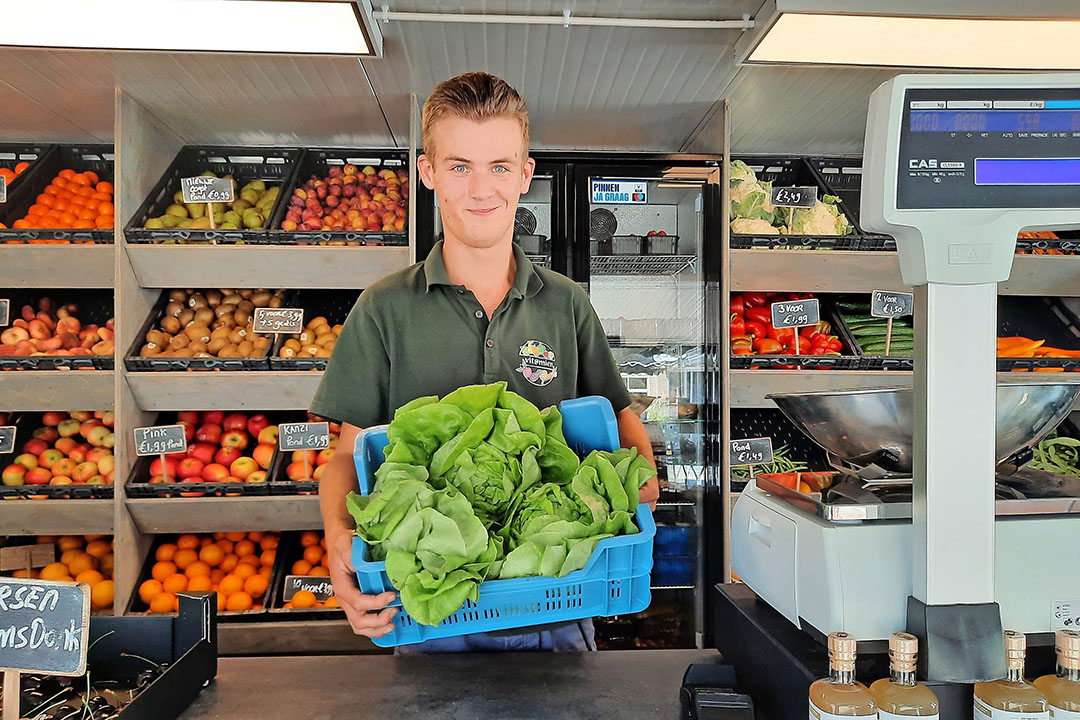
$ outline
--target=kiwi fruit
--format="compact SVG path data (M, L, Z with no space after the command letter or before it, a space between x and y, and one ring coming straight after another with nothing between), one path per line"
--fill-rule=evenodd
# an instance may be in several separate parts
M188 348L197 354L206 353L208 348L207 343L201 340L196 340L189 343Z
M217 354L221 349L229 344L227 337L217 337L212 339L207 346L207 351L212 354Z
M247 330L244 328L235 328L229 332L228 338L231 343L237 345L245 340L247 336Z
M194 354L191 350L187 348L176 350L173 351L173 356L180 358L190 358L194 356Z
M255 307L268 307L270 303L271 297L270 293L264 290L261 290L250 298Z
M225 327L221 327L214 329L211 333L211 339L227 339L230 332L231 332L231 328Z
M218 305L222 302L223 296L220 290L208 290L205 294L208 303L211 307Z
M174 289L169 292L169 296L170 301L173 301L183 303L187 300L187 293L183 290L178 289Z
M184 304L180 301L172 300L166 305L165 312L165 317L177 317L184 308Z
M325 333L317 337L314 344L319 347L324 347L328 344L336 342L335 336L331 333Z
M208 304L205 297L200 293L194 293L188 300L188 306L194 309L205 307L207 307Z
M161 349L156 344L148 343L140 350L140 357L152 357L161 354Z
M220 349L217 355L220 358L234 358L239 357L237 346L233 344L229 344Z
M181 322L175 317L171 316L167 316L161 320L161 329L170 334L175 334L181 330Z
M245 357L250 356L252 352L255 348L253 342L249 340L246 340L238 344L237 349L240 356Z
M320 358L327 358L331 357L332 353L332 349L325 348L321 348L316 352L315 357Z
M220 318L224 315L233 313L236 311L237 305L230 303L225 303L223 302L216 305L213 311L216 316Z
M204 343L209 341L211 332L210 328L204 325L194 324L185 328L184 332L190 340L202 340Z
M243 298L239 294L235 293L230 293L223 296L222 301L223 304L228 304L237 305L243 302Z
M270 299L269 303L269 307L274 308L279 308L283 306L283 299L280 295L274 294Z
M214 311L208 307L200 307L195 314L194 321L196 325L207 326L214 321L215 317Z
M171 339L169 343L171 349L176 350L184 348L190 344L191 340L186 334L178 334Z
M168 341L164 333L159 330L151 330L146 333L145 339L147 343L160 346L165 344Z
M291 347L285 346L279 351L279 356L283 358L291 358L297 356L297 349Z
M182 326L186 327L187 325L191 323L194 317L194 311L189 308L185 308L179 315L178 318Z

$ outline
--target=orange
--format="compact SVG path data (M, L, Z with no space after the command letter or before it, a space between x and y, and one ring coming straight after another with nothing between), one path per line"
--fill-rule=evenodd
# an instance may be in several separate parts
M322 558L320 562L321 567L329 568L329 553L325 553Z
M272 573L273 571L272 567L262 567L258 570L258 574L268 580L272 577Z
M15 221L12 225L13 228L18 229L24 229L31 228L32 224L26 220L22 219Z
M73 536L61 536L56 542L58 548L62 553L72 549L80 549L84 547L85 543L81 537Z
M52 185L61 190L67 187L69 183L66 179L61 177L58 177L53 180Z
M42 568L40 578L46 580L58 580L68 575L68 568L62 563L57 562L49 564Z
M286 602L283 606L284 609L292 609L294 605L290 602Z
M112 184L108 182L103 181L96 184L95 188L97 192L111 194L115 191L114 190Z
M259 542L264 535L264 531L251 531L247 533L247 538L255 542Z
M337 601L335 596L331 595L323 604L324 607L340 607Z
M234 543L244 540L246 537L246 532L226 532L224 537Z
M91 607L98 610L107 608L112 606L114 601L114 582L111 580L103 580L95 584L91 589Z
M70 562L66 563L70 574L76 576L87 570L96 570L97 566L97 560L92 556L80 550L80 554L73 558Z
M66 180L71 178L77 173L72 169L68 168L62 170L58 173L57 178L62 178ZM56 182L56 180L53 181Z
M34 203L27 211L27 216L33 216L44 215L49 209L49 207L44 205Z
M249 555L239 558L238 567L245 565L252 565L256 567L259 567L261 563L260 556L256 555Z
M210 577L211 567L201 560L192 563L185 568L184 573L188 578L201 577Z
M94 192L90 197L97 200L101 202L111 202L111 198L109 194L98 192Z
M229 595L226 600L226 609L229 611L242 611L251 609L253 605L253 601L251 596L245 592L241 591Z
M73 548L62 553L59 560L62 563L66 565L70 564L74 559L80 555L85 554L84 550L80 548Z
M227 555L233 553L234 543L228 539L223 538L216 540L216 544L220 547L224 554Z
M141 600L149 606L153 599L163 591L163 587L160 581L152 579L143 582L139 588L139 595Z
M233 551L239 558L253 554L255 550L255 545L251 540L243 539L235 543Z
M162 584L165 592L174 594L182 592L186 590L188 585L188 578L184 575L177 573L166 578Z
M178 548L183 549L197 549L200 545L200 541L198 536L194 534L183 534L178 537L176 543Z
M239 562L239 558L234 554L230 553L225 555L218 567L226 573L233 571L237 566Z
M305 590L298 590L293 596L291 602L294 608L310 608L315 606L317 602L316 596L312 592Z
M209 577L201 576L193 577L189 579L187 590L192 592L197 591L209 591L212 587L212 583Z
M182 548L176 552L173 561L181 571L185 569L194 562L198 561L199 557L198 552L192 549L186 548Z
M260 575L254 575L246 580L244 584L244 592L255 598L261 598L265 593L268 587L268 580L264 577Z
M214 542L213 538L205 535L200 537L200 543L199 547L202 548L208 546Z
M91 171L84 171L83 173L92 185L96 185L100 182L100 178L95 172Z
M99 559L101 558L110 551L110 543L103 540L93 540L87 544L86 549L87 553Z
M156 561L171 561L173 558L177 550L177 545L170 543L166 543L159 546L155 554Z
M174 563L169 561L157 561L152 568L152 578L159 581L163 581L168 577L177 573L178 569Z
M315 531L304 531L301 536L301 543L303 547L306 547L319 544L321 535Z
M309 576L314 577L329 577L329 572L328 568L320 565L313 568L309 574Z
M150 612L173 612L177 604L177 600L176 596L166 592L162 592L153 598L149 605Z
M81 219L71 223L71 227L75 229L86 229L91 230L96 228L96 223L89 220L81 220Z
M37 204L45 205L49 207L52 207L55 201L55 197L54 196L44 192L43 192L35 199Z
M99 214L104 215L112 216L114 212L114 205L110 202L104 201L99 204L98 209Z
M325 553L321 547L322 546L314 545L309 547L305 548L303 555L303 559L309 562L310 564L315 565L319 563Z
M69 179L72 183L85 186L90 184L89 179L85 175L81 173L71 175Z
M101 201L97 199L90 198L85 201L84 207L88 209L95 210L99 207Z
M220 592L216 592L217 611L220 612L224 611L226 608L226 598L224 594Z
M99 568L106 578L111 578L114 568L115 562L113 553L109 552L100 558L99 563Z
M47 194L55 196L60 192L60 189L54 185L50 185L43 190L43 194Z
M61 214L60 218L64 223L72 224L78 220L78 214L70 212L70 208L69 211L65 212Z
M87 208L83 208L78 214L79 220L87 220L92 221L96 219L97 215L97 211Z
M212 584L216 586L216 585L220 584L221 580L227 575L227 572L219 568L216 568L211 571L210 578Z
M244 586L244 579L235 574L231 574L225 576L219 585L219 590L227 596L231 595L242 590Z
M327 549L326 539L325 536L322 536L319 541L320 546L325 550Z
M58 199L53 205L52 209L58 212L62 212L66 211L70 204L67 200L62 199Z
M76 582L85 583L92 588L105 579L103 575L96 570L90 569L82 572L75 576Z
M259 571L257 566L250 563L240 563L232 574L242 579L246 579L254 575L258 574Z
M95 222L95 224L98 229L108 229L114 227L114 218L110 215L100 215Z
M260 558L261 564L267 567L272 567L275 561L276 557L276 549L271 549L263 552Z
M312 564L301 558L294 563L291 569L291 574L306 576L312 569Z
M202 548L199 553L199 559L204 562L209 566L214 567L219 566L224 558L224 553L219 545L211 543Z
M263 551L274 549L278 546L278 536L268 534L261 538L259 542L260 547Z

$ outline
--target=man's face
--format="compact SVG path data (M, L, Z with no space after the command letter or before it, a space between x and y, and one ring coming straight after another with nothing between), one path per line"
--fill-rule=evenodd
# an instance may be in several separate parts
M487 248L511 240L516 210L520 195L528 191L535 165L534 160L524 157L521 123L512 118L497 118L480 122L456 117L448 117L437 122L432 129L435 150L433 158L422 154L417 162L421 177L427 187L436 192L446 237L476 248Z

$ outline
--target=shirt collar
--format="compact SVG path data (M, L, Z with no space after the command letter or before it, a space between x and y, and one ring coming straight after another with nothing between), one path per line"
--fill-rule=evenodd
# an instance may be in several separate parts
M511 243L516 262L516 273L510 291L514 297L532 297L543 288L543 282L535 267L517 243ZM442 250L444 241L438 240L423 263L427 290L430 290L433 285L441 285L454 286L450 279L443 259Z

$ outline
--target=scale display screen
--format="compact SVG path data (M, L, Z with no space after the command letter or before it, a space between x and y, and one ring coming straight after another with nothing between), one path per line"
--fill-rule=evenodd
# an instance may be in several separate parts
M974 181L976 185L1080 185L1080 158L977 158L974 162Z
M1080 131L1080 109L1076 110L1051 110L1031 111L989 110L984 112L962 111L911 111L910 116L910 132L1065 132Z

